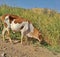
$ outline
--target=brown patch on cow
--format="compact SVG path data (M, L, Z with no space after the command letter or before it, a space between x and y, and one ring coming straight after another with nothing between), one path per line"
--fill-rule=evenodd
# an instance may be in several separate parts
M0 19L2 20L3 23L5 18L5 17L10 14L6 14L1 16L0 15Z
M26 21L26 20L19 18L20 19L15 19L14 23L16 24L17 23L21 23L25 21Z
M10 14L4 14L6 15L2 15L0 18L2 21L3 23L6 16L9 16L10 23L15 19L14 23L22 23L24 21L29 21L27 22L32 23L30 21L23 18L19 16Z
M27 21L27 20L19 16L15 15L9 15L10 24L14 19L15 21L14 20L15 25L17 23L22 23L23 21ZM27 22L32 23L30 21Z
M30 35L37 37L39 41L42 41L42 36L38 29L34 28L33 32L30 33Z
M34 30L32 34L33 35L37 36L38 38L39 32L35 27Z
M5 23L4 24L4 25L7 29L7 24Z
M14 23L17 24L15 23L19 23L19 24L23 22L27 22L28 21L28 23L32 23L28 20L21 17L20 17L16 19L15 19Z
M0 18L2 21L3 23L6 16L9 16L10 22L10 23L14 20L12 19L16 19L20 17L16 15L7 14L3 14L5 15L0 16Z
M19 16L15 15L9 15L9 16L10 23L15 19L19 18Z

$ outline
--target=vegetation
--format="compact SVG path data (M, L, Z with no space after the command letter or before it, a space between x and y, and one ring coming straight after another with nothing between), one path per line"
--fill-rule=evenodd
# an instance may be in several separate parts
M51 46L48 45L47 48L48 48L55 51L60 52L60 14L53 10L47 9L42 9L38 8L28 9L21 8L6 6L7 5L3 5L1 6L0 7L0 16L4 14L5 14L9 13L7 14L11 13L9 14L14 14L22 17L27 19L31 21L36 28L40 30L38 31L41 31L43 37L47 43L51 44ZM12 32L11 34L11 38L16 38L20 38L20 36L19 32L18 34L14 34L14 36ZM1 30L2 30L0 27L0 32L1 34ZM1 23L0 25L2 25ZM46 45L45 44L45 46L46 46ZM18 37L18 36L19 36L19 37Z

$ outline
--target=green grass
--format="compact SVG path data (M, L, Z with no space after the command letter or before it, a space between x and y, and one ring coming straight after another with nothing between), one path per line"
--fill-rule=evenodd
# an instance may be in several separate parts
M38 28L40 32L41 31L43 37L47 43L51 44L51 47L46 45L44 46L48 46L46 47L52 50L53 49L55 51L60 52L60 14L54 11L52 11L49 15L47 10L47 12L42 11L39 15L37 12L35 13L30 9L19 8L15 7L11 7L4 5L2 6L0 6L0 16L4 14L7 14L8 13L17 15L27 19L31 21L35 28L36 26L37 30ZM10 36L11 34L11 38L16 38L20 39L20 33L15 33L14 35L11 31ZM0 34L2 30L0 27ZM1 23L0 25L2 25Z

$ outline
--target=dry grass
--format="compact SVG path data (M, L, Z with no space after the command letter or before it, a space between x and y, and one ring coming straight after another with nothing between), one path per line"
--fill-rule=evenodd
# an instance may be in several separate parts
M43 37L47 43L51 44L51 47L49 48L55 49L53 50L59 51L60 47L59 48L60 42L60 14L56 13L58 12L53 11L48 14L48 10L47 12L46 10L41 12L40 14L36 13L35 13L30 9L25 9L21 8L11 7L4 5L5 6L0 6L0 15L7 14L8 13L17 15L27 19L31 21L36 28L40 30L38 31L41 31ZM18 33L17 33L13 35L12 31L11 33L11 38L18 38L19 39L20 38L20 34ZM2 27L0 28L0 32L1 34ZM1 23L0 25L2 25ZM49 47L49 46L48 45L48 47Z

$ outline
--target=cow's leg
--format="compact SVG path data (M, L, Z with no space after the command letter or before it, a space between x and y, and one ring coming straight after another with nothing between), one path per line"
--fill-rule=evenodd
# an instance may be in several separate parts
M23 41L23 35L24 37L23 31L21 31L21 45Z
M10 42L11 44L12 42L12 41L10 37L9 27L8 29L7 27L7 35Z
M5 41L5 39L4 35L6 31L6 30L5 26L2 32L3 41Z
M27 22L21 30L21 45L23 40L24 35L26 35L28 30L28 24Z

